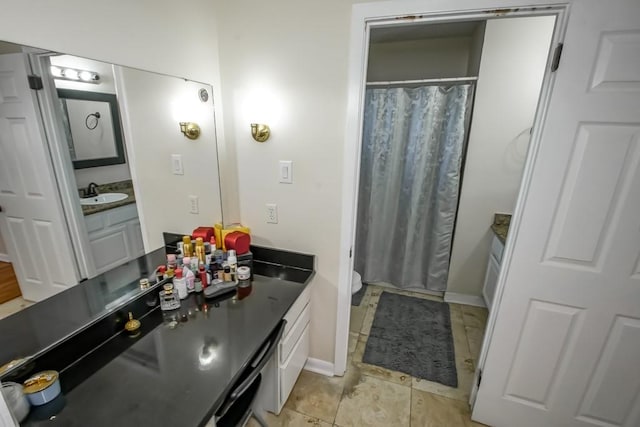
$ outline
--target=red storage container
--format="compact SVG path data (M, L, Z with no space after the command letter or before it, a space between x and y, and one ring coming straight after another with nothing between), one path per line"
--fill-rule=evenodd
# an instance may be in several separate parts
M194 241L197 237L201 237L202 238L204 242L210 242L212 236L213 238L214 234L214 228L212 227L199 227L192 231L192 237Z
M237 231L229 233L224 237L224 241L226 250L234 249L238 255L244 254L250 251L250 241L251 243L250 235L242 232Z

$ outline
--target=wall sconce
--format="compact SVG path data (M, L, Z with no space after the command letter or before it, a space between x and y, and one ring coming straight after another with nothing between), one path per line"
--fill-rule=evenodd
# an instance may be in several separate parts
M188 138L192 140L196 139L200 136L201 130L198 124L191 122L179 122L181 132Z
M264 124L260 124L252 123L251 126L251 133L253 138L258 142L263 142L267 141L270 135L270 129L268 125Z

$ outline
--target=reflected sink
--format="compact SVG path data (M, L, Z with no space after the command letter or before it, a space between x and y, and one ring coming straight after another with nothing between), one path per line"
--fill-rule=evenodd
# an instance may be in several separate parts
M120 201L125 199L129 196L124 193L105 193L94 197L84 198L80 198L80 204L85 206L106 204L115 202Z

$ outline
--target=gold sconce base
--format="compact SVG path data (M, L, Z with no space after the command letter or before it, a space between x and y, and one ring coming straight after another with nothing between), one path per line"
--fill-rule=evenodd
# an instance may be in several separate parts
M183 134L188 138L192 140L196 139L200 136L201 130L198 124L191 122L180 122L180 129Z
M258 142L263 142L267 141L270 136L270 130L269 125L252 123L251 126L251 133L253 138Z

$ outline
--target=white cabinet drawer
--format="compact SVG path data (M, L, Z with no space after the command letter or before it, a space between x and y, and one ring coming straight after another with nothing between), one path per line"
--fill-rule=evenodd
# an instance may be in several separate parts
M287 322L283 335L286 337L300 315L310 301L310 293L312 287L308 286L298 298L291 308L287 313L284 318Z
M309 322L310 316L310 304L307 304L298 318L292 326L288 334L284 336L280 343L280 363L284 363L288 358L294 346L305 329Z
M104 272L124 263L130 259L130 255L129 240L126 229L126 225L111 228L104 232L90 236L90 245L97 274Z
M500 264L502 259L504 248L504 244L500 241L498 237L494 235L492 240L491 247L491 254L496 260L498 264Z
M487 268L483 290L483 297L488 310L491 310L493 303L494 298L497 285L498 278L500 271L500 266L498 263L493 257L489 257L489 262Z
M90 233L103 229L105 225L105 215L102 213L96 213L91 215L85 216L85 223L87 228L87 232Z
M307 360L309 352L309 330L308 326L303 331L301 337L295 345L294 348L285 364L280 367L280 400L283 404L287 399L295 383Z
M130 204L123 206L106 211L107 215L107 222L106 226L112 226L138 218L138 214L136 204Z

